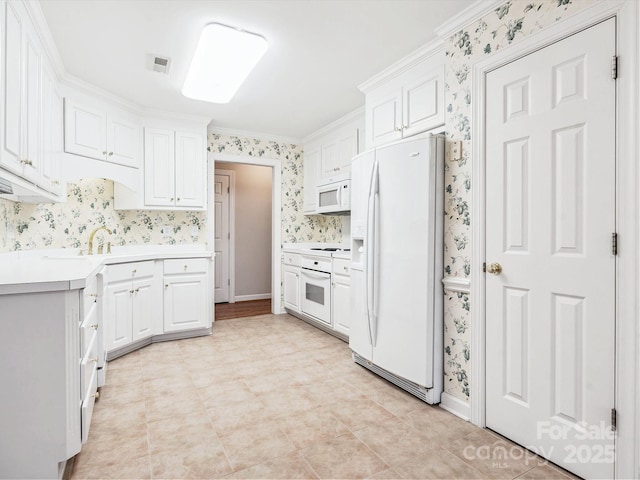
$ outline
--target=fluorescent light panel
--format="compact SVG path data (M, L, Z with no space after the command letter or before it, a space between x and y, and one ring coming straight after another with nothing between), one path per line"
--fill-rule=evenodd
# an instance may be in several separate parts
M182 90L183 95L190 98L216 103L225 103L229 102L249 74L267 50L267 42L262 36L217 23L213 23L206 26L203 30L184 84Z

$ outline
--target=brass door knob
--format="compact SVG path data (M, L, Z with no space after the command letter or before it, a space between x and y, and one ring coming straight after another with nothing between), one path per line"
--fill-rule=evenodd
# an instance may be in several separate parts
M502 268L500 264L498 263L492 263L487 266L487 270L486 271L491 274L498 275L502 272Z

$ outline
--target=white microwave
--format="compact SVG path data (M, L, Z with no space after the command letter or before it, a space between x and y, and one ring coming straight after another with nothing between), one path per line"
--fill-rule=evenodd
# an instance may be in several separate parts
M350 189L351 183L350 178L338 181L318 185L316 193L316 212L320 214L335 215L350 215Z

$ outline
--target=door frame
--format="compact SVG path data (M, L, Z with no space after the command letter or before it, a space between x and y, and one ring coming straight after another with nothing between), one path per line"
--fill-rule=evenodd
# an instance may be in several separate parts
M471 423L485 428L486 389L485 298L486 293L485 276L481 266L485 260L485 187L486 169L485 146L485 85L488 72L611 17L616 17L617 55L622 63L618 67L616 118L616 220L618 238L618 254L616 258L616 283L615 407L619 418L616 443L615 474L617 478L637 478L640 474L640 394L640 386L626 379L637 379L640 374L640 348L638 338L640 331L638 305L640 267L638 263L639 233L639 189L637 160L640 156L638 137L640 137L638 81L640 72L638 27L640 23L640 9L635 1L614 0L593 4L570 17L534 34L518 43L500 50L472 66L472 177L473 193L471 210L472 258L470 301L471 333L471 376L473 383L470 397Z
M215 159L214 161L214 175L221 175L229 177L229 231L230 235L229 250L229 303L235 303L235 176L236 172L233 170L227 170L215 168ZM215 236L213 241L215 242Z
M213 192L214 175L216 162L246 164L271 167L272 171L272 250L271 254L272 272L271 288L272 292L271 312L275 314L282 313L281 298L281 239L282 235L281 206L282 175L281 170L282 163L280 159L260 158L247 155L237 155L207 152L208 163L208 191ZM214 210L212 201L207 201L207 213L208 245L214 246ZM235 297L235 275L231 283L232 283Z

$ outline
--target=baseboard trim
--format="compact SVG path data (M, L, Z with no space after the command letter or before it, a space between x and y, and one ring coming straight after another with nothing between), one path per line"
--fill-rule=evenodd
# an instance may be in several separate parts
M271 293L266 293L264 294L256 294L236 296L235 295L234 300L236 302L249 301L258 300L269 299L273 298Z
M106 360L110 361L147 346L153 343L174 340L191 338L201 336L211 335L212 331L212 327L207 327L177 332L173 332L155 335L135 342L129 345L116 349L112 350L107 353Z
M470 419L471 407L469 403L459 399L445 392L444 391L441 395L440 407L457 416L467 421L471 420Z

